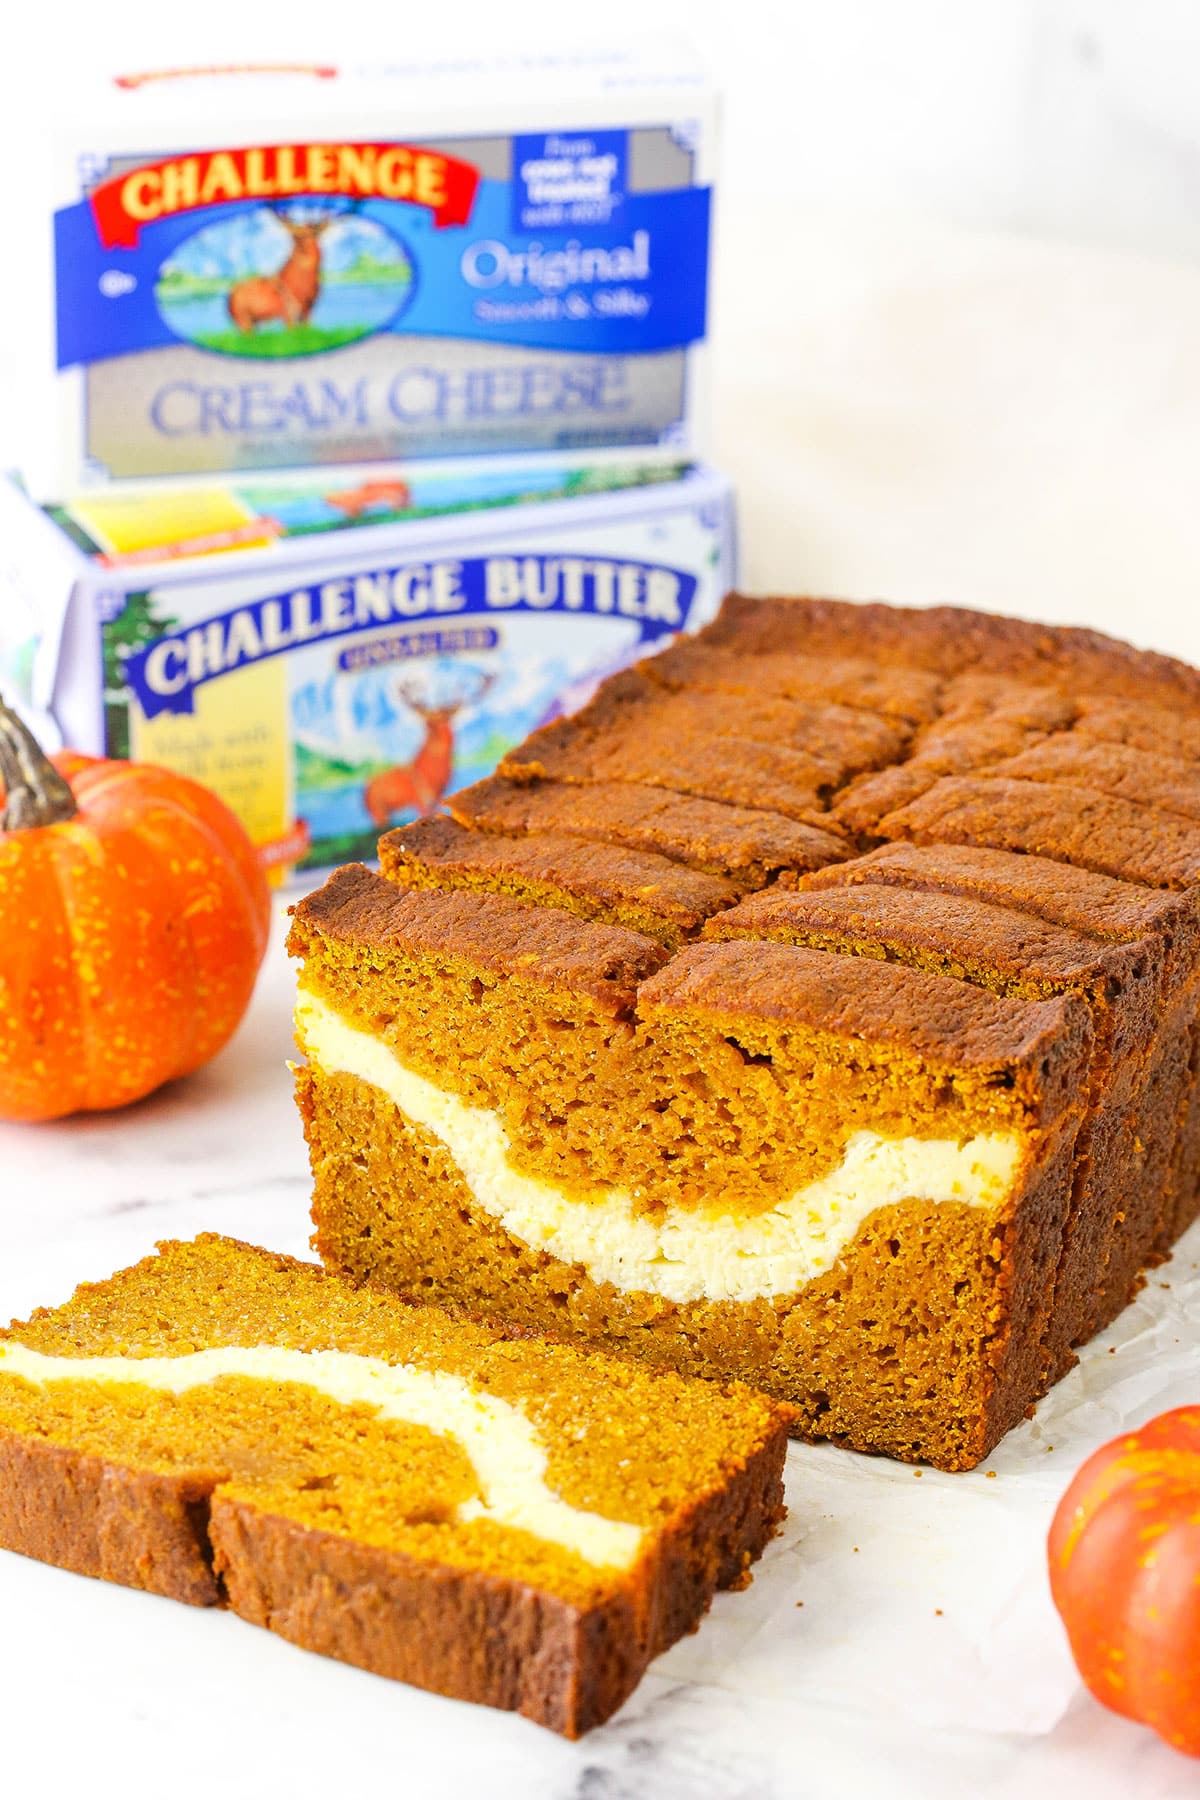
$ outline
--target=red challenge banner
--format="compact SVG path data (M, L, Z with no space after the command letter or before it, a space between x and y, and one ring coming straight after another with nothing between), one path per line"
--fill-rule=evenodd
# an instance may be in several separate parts
M103 183L90 195L90 208L103 248L135 249L142 229L155 221L192 210L243 199L275 203L326 195L397 201L428 209L437 228L467 224L480 180L476 166L430 149L394 143L325 143L263 146L192 154L143 165Z

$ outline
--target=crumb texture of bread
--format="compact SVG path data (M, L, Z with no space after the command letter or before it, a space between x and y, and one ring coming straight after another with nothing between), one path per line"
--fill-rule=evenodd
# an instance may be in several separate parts
M761 939L692 943L639 985L635 1012L615 1018L580 1009L594 983L581 968L579 993L559 992L553 1014L516 971L497 981L433 971L425 941L406 946L381 907L354 964L348 935L322 902L323 938L306 901L295 912L305 962L297 1023L307 1062L297 1076L314 1169L317 1246L330 1267L587 1342L605 1342L688 1372L727 1380L733 1371L800 1408L798 1423L866 1447L970 1467L1023 1409L1038 1378L1095 1030L1078 993L1014 999L926 969ZM835 1409L823 1365L858 1339L861 1296L877 1286L882 1244L889 1278L873 1304L880 1347L871 1383L843 1384ZM934 1247L959 1273L933 1331L927 1266ZM956 1379L935 1408L931 1396L952 1345ZM711 1168L719 1156L723 1179L715 1207Z
M970 1466L1074 1363L1077 1348L1118 1315L1200 1209L1200 675L1182 663L1088 632L967 612L730 595L713 624L606 681L584 708L531 734L488 779L448 797L445 815L393 830L381 842L382 880L340 876L296 910L291 947L302 964L299 1097L311 1152L317 1246L333 1268L680 1370L750 1380L797 1407L800 1433L951 1467Z
M225 1605L306 1647L458 1697L516 1709L572 1737L602 1720L629 1694L652 1657L699 1621L717 1587L739 1581L779 1524L788 1409L734 1381L719 1387L473 1322L224 1238L162 1245L157 1255L0 1335L0 1545L59 1565L196 1604Z

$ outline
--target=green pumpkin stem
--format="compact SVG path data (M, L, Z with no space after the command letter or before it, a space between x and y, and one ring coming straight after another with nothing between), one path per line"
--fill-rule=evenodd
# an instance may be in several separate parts
M26 725L0 698L0 783L3 787L4 805L0 817L0 831L13 831L52 825L74 817L78 809L70 786L45 754Z

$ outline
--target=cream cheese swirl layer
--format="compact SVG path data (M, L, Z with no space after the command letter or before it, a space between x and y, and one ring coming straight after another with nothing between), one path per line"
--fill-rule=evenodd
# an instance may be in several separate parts
M625 1292L650 1292L680 1303L703 1299L740 1302L795 1294L834 1266L871 1212L909 1200L962 1203L994 1213L1010 1198L1026 1146L1012 1133L981 1134L971 1138L891 1137L866 1129L848 1135L840 1164L764 1211L745 1214L672 1206L653 1218L637 1211L630 1193L614 1187L597 1197L573 1198L554 1185L516 1170L509 1157L510 1142L499 1114L474 1105L407 1067L389 1044L351 1024L318 996L301 988L296 1009L297 1038L312 1068L354 1076L383 1092L409 1121L435 1136L451 1157L478 1210L497 1220L512 1237Z
M636 1560L643 1534L641 1527L570 1506L546 1485L547 1453L531 1421L511 1403L476 1389L458 1375L335 1350L306 1352L275 1346L220 1347L172 1357L51 1357L15 1342L0 1343L0 1371L39 1385L60 1381L131 1384L177 1395L232 1375L272 1384L294 1383L305 1386L344 1406L370 1406L380 1418L421 1427L456 1440L472 1464L483 1496L459 1505L458 1521L486 1518L567 1550L596 1566L626 1569Z

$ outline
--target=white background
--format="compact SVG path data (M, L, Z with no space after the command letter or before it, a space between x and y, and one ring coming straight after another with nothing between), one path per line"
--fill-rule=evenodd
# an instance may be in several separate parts
M0 150L8 184L18 182L66 65L141 68L198 60L393 58L431 47L574 41L656 28L687 30L727 84L727 131L716 265L714 456L738 479L747 585L913 600L953 600L1095 625L1200 659L1200 8L1190 0L613 0L588 8L540 0L449 0L426 10L382 0L85 5L10 3L0 75ZM0 1793L124 1792L136 1800L360 1794L505 1800L744 1800L884 1796L1177 1800L1196 1790L1196 1769L1081 1696L1044 1589L1044 1524L1071 1466L1123 1422L1195 1394L1196 1235L994 1461L996 1476L934 1477L824 1451L792 1451L791 1523L748 1594L722 1600L702 1633L664 1659L614 1726L575 1750L510 1719L485 1717L317 1663L228 1619L201 1617L4 1558L5 1649L0 1651ZM0 1260L5 1315L142 1253L156 1236L213 1227L302 1250L307 1179L285 1079L288 980L277 948L247 1027L211 1069L125 1117L78 1121L41 1136L9 1128L2 1145ZM11 323L23 248L11 234L0 251L0 370L21 354ZM20 421L6 417L4 449L19 454Z
M461 53L484 47L617 41L634 32L686 34L720 75L728 94L727 191L734 200L766 190L792 203L915 211L977 227L1019 230L1170 255L1200 256L1200 9L1190 0L830 0L615 0L586 6L559 0L442 0L437 6L361 0L338 10L327 0L289 0L287 7L250 0L120 0L104 6L81 0L14 0L6 22L6 53L0 75L0 127L18 171L36 120L51 107L63 71L262 59L391 60L432 47Z

